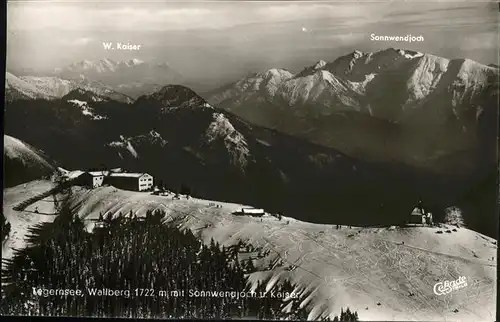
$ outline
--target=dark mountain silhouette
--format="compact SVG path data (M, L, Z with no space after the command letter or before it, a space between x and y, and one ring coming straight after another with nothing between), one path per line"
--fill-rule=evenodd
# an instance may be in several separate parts
M495 233L492 227L493 211L485 211L495 206L495 198L471 196L469 190L482 183L482 189L489 189L490 183L484 181L489 169L461 175L429 172L393 162L377 163L362 161L348 156L335 150L249 123L230 113L212 106L188 88L176 85L162 87L158 92L138 98L132 105L111 101L97 101L91 103L92 110L103 118L96 120L83 114L81 108L67 101L19 100L6 106L6 133L20 138L46 151L68 169L84 169L95 167L122 167L129 170L149 172L173 190L188 187L193 195L205 198L244 203L312 222L366 225L402 223L420 195L423 197L429 210L433 210L434 218L439 219L444 208L451 205L462 205L462 199L467 198L463 205L471 217L482 219L470 228L491 234ZM475 212L481 202L481 213Z

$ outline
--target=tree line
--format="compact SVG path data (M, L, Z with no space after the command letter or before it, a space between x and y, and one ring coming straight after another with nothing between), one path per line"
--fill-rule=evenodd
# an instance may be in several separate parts
M164 211L148 211L146 217L102 215L90 232L86 228L85 222L78 216L74 216L66 203L62 203L59 215L53 223L42 223L31 228L28 235L28 247L17 250L2 270L2 280L6 284L2 296L1 313L7 315L78 316L108 317L200 318L207 319L242 318L307 320L306 308L299 307L299 299L274 298L270 296L258 297L190 297L188 290L231 291L249 291L246 275L256 270L251 261L240 262L234 254L234 250L220 245L213 240L207 245L198 240L189 229L183 230L178 229L175 222L166 223ZM81 289L85 296L39 296L33 293L33 287L49 289ZM88 289L107 289L115 290L132 290L131 296L91 296L86 293ZM271 291L292 294L294 287L289 280L275 286ZM182 295L157 296L159 291L186 290ZM154 290L156 296L136 296L135 289ZM264 293L268 281L261 281L253 291L257 294ZM343 311L340 321L348 321Z
M11 229L11 225L7 220L2 210L1 217L1 238L2 242L6 240L8 237Z

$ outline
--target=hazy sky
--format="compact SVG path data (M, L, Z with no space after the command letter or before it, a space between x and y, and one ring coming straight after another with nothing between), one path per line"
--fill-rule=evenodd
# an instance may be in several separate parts
M296 71L321 59L329 61L354 50L373 51L390 47L411 49L451 58L470 58L486 64L498 62L499 5L492 2L442 2L419 2L411 1L369 2L365 1L323 2L276 1L272 2L199 1L195 2L65 1L42 1L10 1L8 7L7 68L51 69L85 59L92 60L105 58L154 60L168 63L181 73L189 76L194 75L231 77L272 67L280 67ZM424 42L413 43L397 42L373 42L369 37L373 34L393 36L410 34L424 36ZM141 45L141 50L122 52L104 50L102 42L128 42Z

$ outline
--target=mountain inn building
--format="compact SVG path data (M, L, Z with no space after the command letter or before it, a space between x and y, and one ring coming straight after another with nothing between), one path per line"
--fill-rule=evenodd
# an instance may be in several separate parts
M410 214L408 223L413 224L420 224L424 225L425 223L425 214L422 213L420 209L416 208L414 208L412 212Z
M74 177L74 181L78 184L92 188L96 188L102 186L103 184L106 173L103 171L94 171L90 172L83 172L75 178Z
M146 173L131 173L103 171L93 171L89 172L84 172L72 180L75 184L85 186L91 188L97 188L105 184L113 186L119 189L137 191L143 191L151 189L153 186L153 176Z
M243 208L240 209L240 210L233 213L235 215L249 215L253 217L260 217L264 216L265 212L265 210L263 209L259 209L247 207Z
M153 178L150 174L144 173L111 173L105 178L105 183L113 186L120 189L138 191L143 191L151 189L153 186Z

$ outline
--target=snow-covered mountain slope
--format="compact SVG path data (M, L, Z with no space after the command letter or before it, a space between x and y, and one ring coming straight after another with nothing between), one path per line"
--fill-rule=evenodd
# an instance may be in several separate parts
M17 99L42 99L51 100L63 97L75 89L83 89L94 93L101 96L121 102L130 103L133 101L131 98L114 90L107 86L95 81L81 79L77 80L69 80L51 76L26 76L18 77L10 73L6 73L6 97L8 102Z
M42 152L22 141L8 135L4 135L4 162L5 168L4 185L8 187L24 182L30 181L35 179L39 179L45 176L49 176L57 172L57 168L49 158L45 156Z
M56 184L50 180L35 180L22 183L12 187L5 187L3 191L3 213L11 225L11 231L7 240L2 245L2 259L11 258L15 249L21 249L27 246L26 239L28 232L28 228L44 222L51 222L57 217L50 214L56 214L57 210L54 204L54 196L52 195L30 205L23 211L17 211L13 210L14 207L27 200L33 198L54 188ZM2 261L2 269L6 262ZM38 214L33 211L38 208ZM56 198L63 198L59 194Z
M347 87L345 81L340 80L328 71L322 69L323 65L320 62L314 66L295 76L287 70L277 69L271 69L264 72L252 75L233 84L222 88L216 91L208 98L209 102L215 105L231 106L231 109L236 109L242 106L253 105L266 104L274 104L288 106L299 114L307 112L293 107L302 105L317 106L317 110L328 114L334 109L326 110L320 110L320 106L334 106L340 103L344 106L356 106L360 104L356 101L356 93Z
M479 120L488 109L495 109L498 93L499 69L466 59L448 59L429 54L391 48L373 53L354 52L330 62L320 61L296 74L274 69L248 77L209 93L205 96L210 103L232 112L253 123L305 138L317 143L338 149L352 156L374 161L396 161L418 166L423 165L433 167L428 161L449 153L474 149L479 145L476 134L480 131L486 131ZM450 169L455 172L464 169Z
M314 224L285 217L280 220L267 214L261 219L248 216L233 216L233 212L241 209L242 205L217 202L222 208L210 206L213 201L194 198L187 200L172 200L172 198L119 190L112 187L103 187L91 190L75 187L72 196L72 202L78 215L88 220L88 225L92 228L92 219L97 219L100 213L134 213L138 216L144 216L147 210L160 209L166 211L169 221L175 222L180 229L190 228L203 240L209 244L211 237L227 247L242 241L253 245L263 255L259 257L258 252L240 253L240 259L252 258L257 271L248 276L249 284L254 285L260 280L270 279L269 283L278 283L288 278L294 284L302 302L310 313L309 319L336 314L342 308L347 306L357 311L361 320L414 320L437 321L447 320L466 321L485 321L494 319L495 309L497 244L495 240L465 228L460 228L449 233L443 231L457 227L364 228L343 226L340 230L335 229L335 225ZM467 287L443 296L436 295L433 290L435 283L456 279L460 276L465 276L468 283ZM14 197L14 192L6 191L7 200ZM7 216L13 210L6 209Z
M359 82L364 80L366 76L372 73L379 74L395 68L399 68L408 62L424 56L424 54L417 52L391 48L390 48L376 52L364 52L356 50L349 54L338 58L332 62L324 64L323 69L329 71L335 75L353 82Z
M300 104L311 105L336 106L343 107L348 110L351 110L359 105L356 93L349 88L346 83L329 72L325 70L316 70L313 74L305 75L301 77L296 77L284 83L280 90L280 94L282 99L292 106ZM336 110L321 110L319 115L329 114ZM337 112L342 109L336 109Z
M6 74L5 90L6 100L11 101L17 99L35 99L39 98L46 99L51 99L54 97L49 93L45 93L41 91L34 85L8 72Z
M112 87L115 90L135 98L148 92L156 90L163 86L170 84L179 83L183 78L179 73L166 63L162 63L146 62L136 58L122 61L118 61L108 58L96 61L92 61L86 60L74 63L62 68L58 68L53 72L56 76L68 79L77 80L83 79L100 82Z
M30 84L37 88L40 92L45 93L49 97L58 98L63 96L78 86L75 82L63 79L56 77L48 77L26 76L22 76L19 78Z
M95 115L94 109L90 107L87 101L83 101L76 99L70 99L67 101L76 105L74 106L78 106L82 110L82 114L89 116L90 119L95 120L101 120L105 118L99 115Z
M473 104L475 98L498 81L499 69L466 59L455 59L451 60L429 54L425 54L390 48L385 50L373 53L364 53L357 50L330 63L321 61L295 75L287 71L272 69L260 74L254 75L210 93L209 102L235 109L244 104L271 102L273 98L278 97L282 99L281 105L288 104L290 110L305 114L309 111L300 110L300 106L323 106L332 113L348 107L358 107L357 110L392 121L400 121L405 115L405 111L417 108L426 103L428 99L445 99L444 92L453 94L448 101L456 108L465 103ZM330 97L339 97L331 101Z

